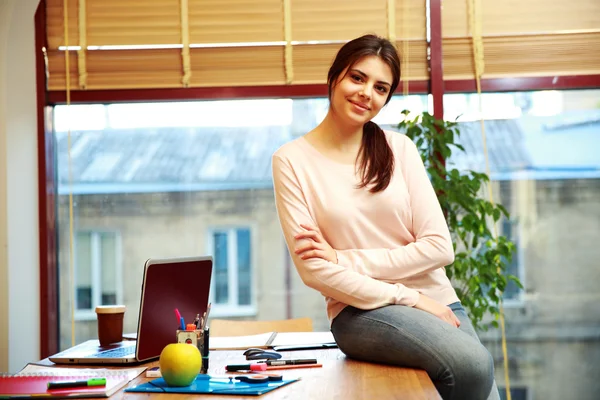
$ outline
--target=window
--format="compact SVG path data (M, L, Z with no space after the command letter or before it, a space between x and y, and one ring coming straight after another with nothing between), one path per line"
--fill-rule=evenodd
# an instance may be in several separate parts
M73 194L73 216L77 229L90 231L99 226L114 228L117 251L112 264L101 258L102 233L86 233L87 241L78 234L74 249L79 271L77 307L93 313L92 307L103 300L98 283L105 266L92 276L92 259L123 271L115 275L122 283L122 300L127 306L123 331L136 331L143 265L147 258L173 257L192 254L211 254L215 257L211 316L236 317L261 320L312 317L316 331L329 329L321 294L305 286L295 270L282 237L273 196L270 158L278 147L315 127L327 111L327 99L280 99L136 103L92 104L55 107L55 129L57 154L60 308L61 349L71 346L71 280L69 276L69 195ZM504 307L508 351L524 355L511 361L509 373L526 389L528 398L586 398L597 385L599 344L595 310L581 304L596 304L600 254L598 220L600 204L600 154L597 149L600 126L600 90L483 94L487 147L495 200L511 212L512 223L499 221L498 229L517 243L517 251L509 270L527 286L527 295L511 284L507 287L505 305L517 302L517 307ZM476 94L445 95L447 119L458 119L466 154L453 153L457 169L486 170ZM427 108L427 96L397 96L387 106L376 122L394 128L404 107L419 113ZM74 333L78 342L96 337L95 320L77 320ZM496 359L502 359L499 331L480 332L481 339ZM568 385L556 377L567 376L584 365L590 373L580 374L576 385ZM500 367L495 372L500 383L504 371ZM513 400L524 389L513 389Z
M80 320L95 319L95 306L102 305L120 304L123 300L121 270L119 256L120 252L119 237L115 232L85 232L81 231L76 233L75 244L75 264L74 268L75 288L75 317Z
M252 274L251 230L245 226L235 228L213 228L209 230L209 250L213 253L214 262L211 289L212 312L214 316L240 316L257 314L253 299Z
M510 389L511 399L514 400L529 400L527 388L519 387L511 387ZM504 387L499 387L500 397L501 400L505 400L507 399L506 392L506 388Z
M452 154L460 168L483 172L489 167L496 201L505 206L511 214L511 221L499 221L498 230L515 242L517 250L509 269L526 287L526 293L510 283L506 289L504 307L506 346L509 356L509 374L520 384L511 386L512 400L555 399L589 399L597 397L599 369L598 313L584 306L598 304L598 278L600 270L599 222L600 208L600 153L598 149L600 126L600 90L580 90L482 94L482 114L477 94L452 94L444 95L446 120L458 120L461 131L460 139L467 152ZM498 361L503 359L500 329L479 333L484 344ZM481 114L485 119L485 143L488 157L486 161L480 122ZM501 382L505 371L503 367L495 369L497 380ZM585 367L586 374L573 373ZM505 393L500 387L501 398L506 398Z

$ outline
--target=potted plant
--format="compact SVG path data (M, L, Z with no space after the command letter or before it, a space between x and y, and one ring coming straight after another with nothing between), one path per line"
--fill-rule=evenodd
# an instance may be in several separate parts
M455 288L460 301L467 310L476 329L488 330L489 324L498 327L499 307L503 293L509 280L513 280L518 286L523 287L517 277L505 274L516 246L507 237L495 234L494 225L502 218L511 218L508 212L501 204L495 204L484 197L482 189L491 182L487 174L474 171L459 171L446 161L456 151L465 151L459 141L460 133L458 123L437 119L426 112L413 118L409 116L409 111L402 111L404 119L397 127L414 142L419 150L442 208L444 210L455 248L455 261L445 269ZM490 315L494 318L488 324L485 315Z

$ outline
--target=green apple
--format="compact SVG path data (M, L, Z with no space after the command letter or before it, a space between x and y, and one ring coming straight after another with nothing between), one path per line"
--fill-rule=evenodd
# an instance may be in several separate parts
M181 343L173 343L167 345L162 351L160 355L159 362L160 370L163 378L169 386L189 386L193 382L200 371L202 364L202 358L197 347L191 344Z

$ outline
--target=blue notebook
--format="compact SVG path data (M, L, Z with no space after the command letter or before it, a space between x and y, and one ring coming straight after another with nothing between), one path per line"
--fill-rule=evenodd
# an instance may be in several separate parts
M297 381L297 379L291 379L279 381L270 381L266 383L245 383L234 379L230 381L228 378L213 378L208 375L199 374L196 379L190 386L182 387L172 387L167 385L163 378L159 378L152 381L125 389L125 392L164 393L200 394L251 395L261 395L293 382Z

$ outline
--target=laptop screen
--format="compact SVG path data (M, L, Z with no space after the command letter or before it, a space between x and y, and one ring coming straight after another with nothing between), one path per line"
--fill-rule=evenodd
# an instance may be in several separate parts
M160 356L162 350L167 344L176 342L176 331L179 326L174 310L178 309L186 323L192 323L197 314L203 315L207 308L209 295L212 269L212 257L185 258L158 260L151 259L146 262L142 288L142 295L138 325L137 349L136 354L139 362Z

